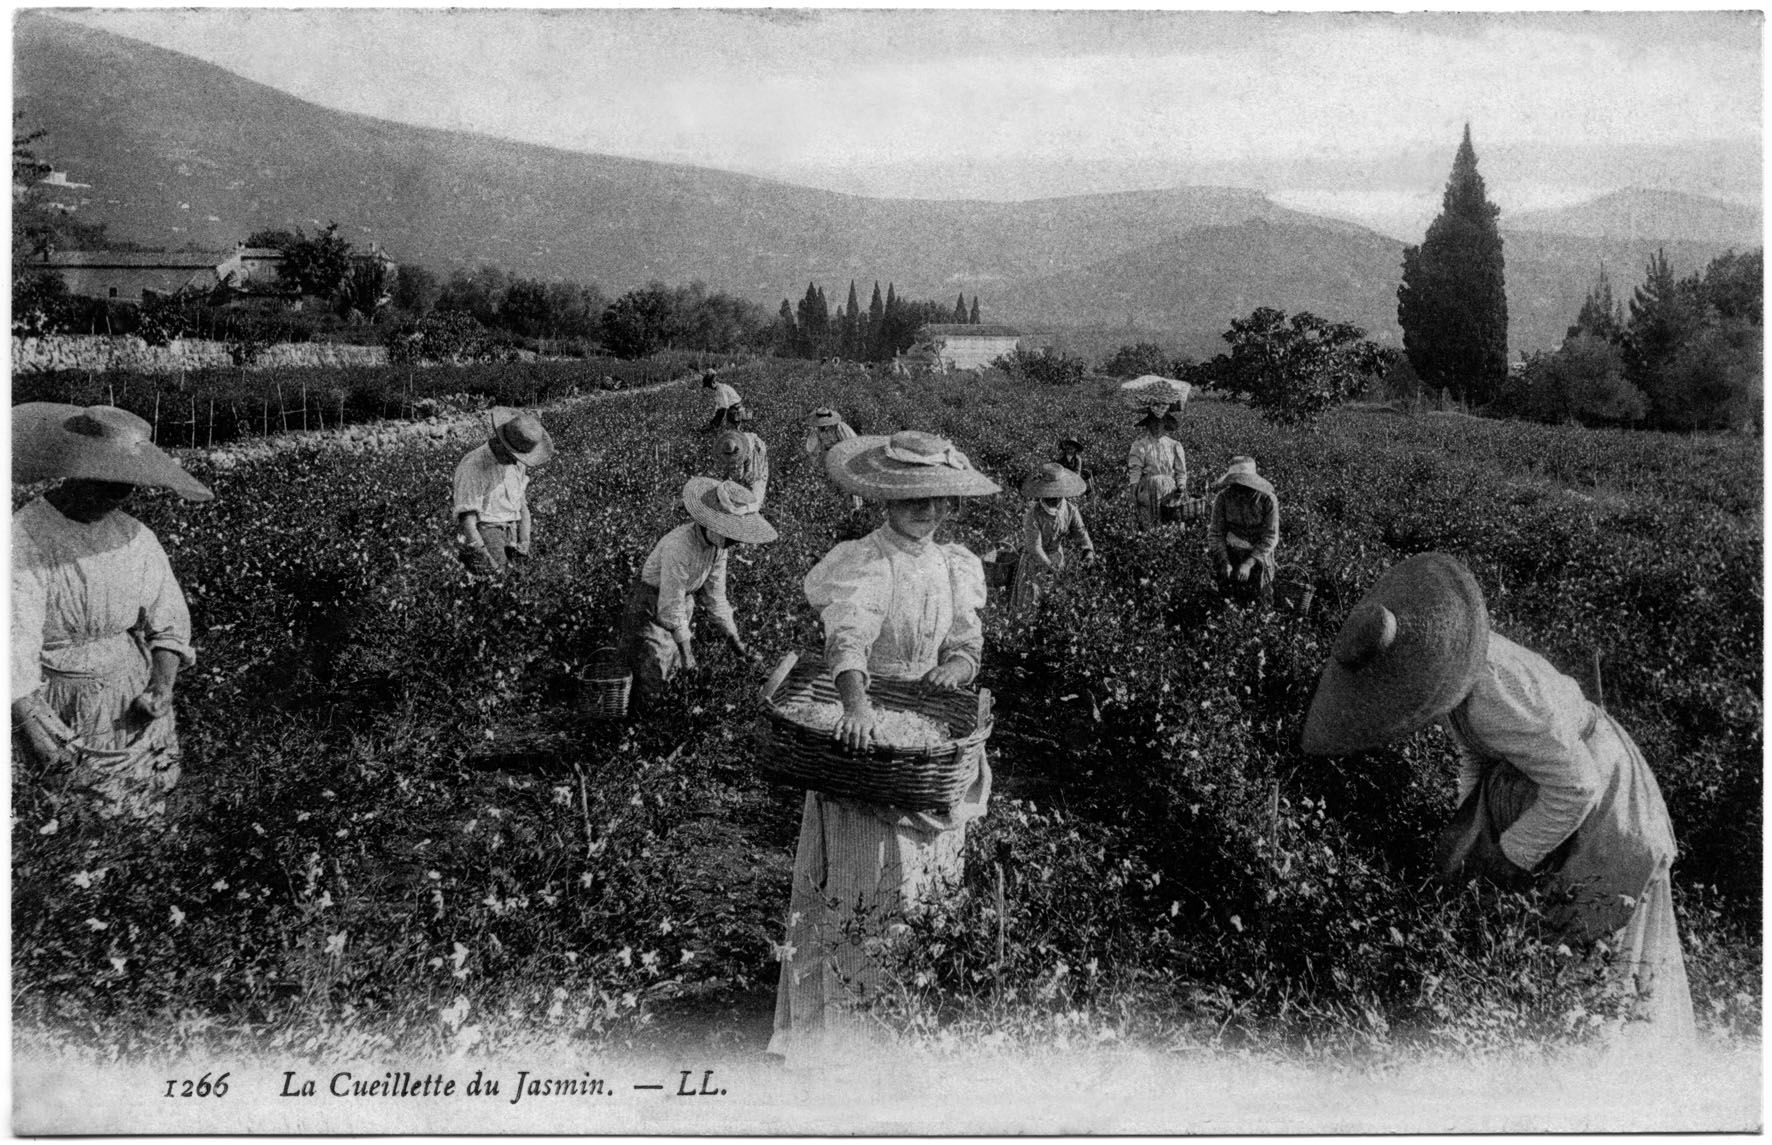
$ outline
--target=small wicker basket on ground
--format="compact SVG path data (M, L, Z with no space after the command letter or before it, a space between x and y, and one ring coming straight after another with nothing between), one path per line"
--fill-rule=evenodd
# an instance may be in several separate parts
M877 745L863 753L852 753L833 739L831 731L802 724L781 710L795 702L839 703L837 690L822 659L789 653L759 692L773 733L763 768L776 778L836 796L863 799L909 810L944 809L958 802L977 777L993 722L989 690L924 690L916 682L873 679L868 694L876 709L908 711L947 726L954 737L936 746L915 747Z
M595 652L582 678L583 686L581 704L585 713L592 718L614 720L626 717L632 681L632 670L622 660L617 649L606 645Z
M1274 599L1280 608L1306 615L1311 609L1315 601L1315 586L1310 582L1299 577L1283 575L1276 579L1274 590Z

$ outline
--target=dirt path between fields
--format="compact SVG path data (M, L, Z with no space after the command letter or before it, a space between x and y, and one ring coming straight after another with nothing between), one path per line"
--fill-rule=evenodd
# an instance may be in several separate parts
M291 431L205 449L174 451L181 455L205 458L224 471L242 463L265 459L290 449L320 446L358 452L396 448L414 444L443 444L458 439L480 438L486 431L486 411L475 411L433 416L414 421L388 419L323 430ZM541 412L558 411L597 401L612 400L658 391L698 380L698 374L690 374L655 384L614 391L596 391L560 399L533 408Z

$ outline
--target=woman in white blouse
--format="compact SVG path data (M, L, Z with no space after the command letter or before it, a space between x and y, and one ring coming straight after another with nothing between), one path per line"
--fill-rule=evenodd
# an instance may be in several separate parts
M820 614L826 635L825 656L844 709L832 735L859 751L871 744L877 717L866 692L872 679L919 680L935 688L959 688L971 682L979 670L983 642L979 614L987 595L980 559L962 546L935 542L935 531L957 511L960 497L992 495L1000 490L946 440L926 433L902 432L840 441L826 455L827 471L846 492L886 504L887 522L865 537L838 544L805 578L806 598ZM828 1045L843 1024L842 1006L864 999L879 971L845 923L879 934L896 916L959 882L966 823L983 814L990 790L989 764L981 764L980 773L962 800L944 811L914 811L807 791L797 849L770 1052L790 1056Z
M1649 1020L1656 1035L1689 1036L1694 1028L1691 1000L1671 897L1671 867L1677 850L1671 823L1655 778L1629 735L1605 710L1585 700L1579 684L1527 649L1490 631L1482 591L1469 571L1453 557L1431 552L1406 559L1385 574L1345 620L1318 684L1301 740L1307 754L1338 754L1371 749L1440 719L1458 749L1460 811L1439 841L1436 859L1447 878L1484 877L1510 889L1541 883L1552 892L1552 918L1571 940L1606 939L1637 995L1636 1018Z
M1137 528L1143 530L1154 528L1161 523L1161 501L1177 489L1186 490L1187 470L1185 453L1179 442L1166 435L1179 427L1178 417L1166 407L1152 407L1137 424L1145 432L1131 443L1127 461L1127 485L1132 489L1135 502Z
M91 794L101 818L157 819L181 773L172 697L180 668L194 663L190 615L166 554L151 530L121 509L138 486L165 487L188 501L210 500L213 494L150 442L147 422L116 407L28 403L13 408L13 481L19 484L58 479L62 482L13 515L11 547L11 705L13 722L29 754L51 771L51 785L68 783Z

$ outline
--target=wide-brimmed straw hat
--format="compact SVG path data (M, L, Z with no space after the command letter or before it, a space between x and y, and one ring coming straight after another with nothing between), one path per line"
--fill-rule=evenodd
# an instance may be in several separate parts
M1232 458L1224 474L1211 485L1212 491L1219 491L1230 485L1240 485L1275 497L1275 492L1270 482L1258 474L1255 460L1247 456L1238 456Z
M777 530L760 514L760 502L749 488L736 482L693 476L684 486L682 492L683 503L694 520L711 531L744 544L765 544L777 539Z
M973 467L967 457L944 438L921 431L900 431L891 435L861 435L835 444L824 454L827 473L844 491L873 501L882 501L949 496L967 497L992 495L1001 491L998 485Z
M532 468L546 464L554 455L554 447L550 435L537 416L530 412L504 407L494 407L491 412L492 434L518 461Z
M1163 409L1168 407L1173 412L1179 412L1191 395L1192 387L1188 382L1153 374L1147 374L1120 384L1116 392L1123 403L1129 408Z
M1060 440L1059 445L1060 449L1070 449L1080 452L1084 447L1083 441L1079 438L1073 436L1064 438Z
M751 444L747 436L743 431L733 430L726 430L719 435L716 445L717 451L724 456L741 456L748 455L751 450Z
M114 406L81 407L65 403L31 402L12 407L12 475L15 485L58 479L83 479L169 489L186 500L209 501L214 494L150 441L151 426L139 416Z
M1020 489L1024 496L1032 498L1066 498L1080 496L1085 492L1087 487L1080 475L1056 462L1048 462L1040 465L1024 481Z
M806 424L813 427L832 427L842 424L843 420L839 412L834 409L826 407L818 407L810 411L806 418Z
M1469 570L1457 559L1439 552L1412 556L1389 569L1347 616L1335 640L1330 659L1322 670L1303 730L1300 747L1308 754L1334 755L1369 749L1410 734L1449 712L1467 696L1485 666L1490 625L1481 588Z

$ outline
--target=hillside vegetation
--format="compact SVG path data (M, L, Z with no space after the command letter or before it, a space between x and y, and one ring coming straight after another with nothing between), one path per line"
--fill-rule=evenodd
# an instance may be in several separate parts
M897 945L901 972L879 1015L914 1038L1055 1046L1107 1037L1156 1047L1233 1047L1290 1058L1553 1047L1587 1041L1619 1010L1597 953L1542 940L1531 898L1433 885L1430 841L1451 810L1451 752L1436 732L1352 760L1305 760L1294 746L1311 687L1341 615L1380 571L1405 554L1437 548L1462 555L1488 592L1496 627L1584 680L1597 653L1607 701L1658 771L1682 846L1674 881L1700 1022L1714 1037L1759 1036L1761 815L1761 464L1756 444L1345 410L1314 434L1286 435L1227 402L1193 404L1180 431L1195 474L1217 474L1233 454L1252 453L1281 492L1283 576L1315 587L1312 612L1242 613L1216 600L1199 530L1135 535L1124 496L1083 503L1105 564L1070 575L1029 620L989 608L983 683L997 693L996 800L969 842L967 891ZM766 1035L801 793L765 780L755 673L714 648L657 719L628 727L582 720L578 679L612 630L625 589L653 539L680 520L679 485L714 464L698 389L606 399L551 417L560 456L532 485L538 559L505 584L469 583L448 548L447 487L459 449L433 445L364 455L305 445L224 470L190 459L218 496L202 507L149 498L137 510L164 541L191 602L201 659L179 682L186 771L172 828L141 833L85 820L48 776L14 769L13 1006L21 1036L127 1054L253 1049L290 1056L460 1049L562 1035L592 1050L681 1042L706 1049L757 1051ZM948 435L1005 485L1074 430L1111 487L1131 419L1081 386L1030 393L999 377L887 383L790 363L735 371L777 462L767 509L781 542L742 553L730 576L741 629L769 659L818 644L800 578L831 545L847 508L819 470L796 457L801 410L833 403L864 432L914 426ZM1022 504L1012 493L969 509L954 534L981 552L1012 532ZM993 863L1004 863L1006 913L996 915Z

